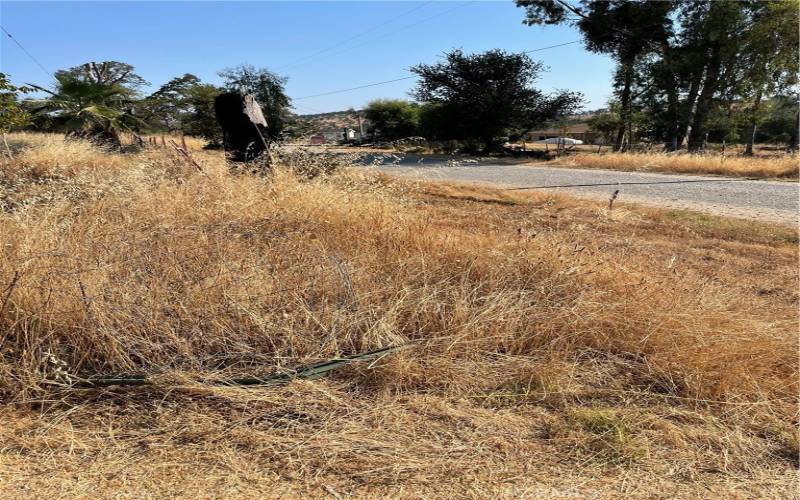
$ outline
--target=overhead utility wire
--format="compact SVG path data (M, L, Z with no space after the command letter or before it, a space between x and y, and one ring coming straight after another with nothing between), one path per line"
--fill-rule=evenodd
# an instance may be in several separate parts
M286 67L292 67L295 65L304 63L304 62L328 51L341 46L351 41L361 37L374 31L381 27L388 25L396 20L414 12L426 6L432 2L429 1L416 6L413 8L387 20L364 31L318 51L294 61L276 68L277 72Z
M573 41L550 46L534 49L521 52L524 54L536 52L540 51L559 47L573 44L582 42L580 41L582 40L577 40Z
M374 83L364 85L350 88L332 91L311 95L293 98L294 101L299 100L341 93L384 84L415 78L416 78L416 75L400 78ZM529 50L521 53L530 53L555 48L580 42L580 40L570 42Z
M314 97L324 96L339 93L380 85L410 79L418 77L415 75L401 78L374 83L364 85L355 87L327 92L306 96L295 98L292 100L297 100L306 99Z
M336 52L327 55L327 57L332 57L375 42L376 41L413 27L454 11L475 2L474 0L459 4L452 8L440 12L423 19L384 34L380 36L357 44ZM290 66L284 69L289 69L300 66L307 63L308 61Z
M12 34L7 31L4 27L0 26L0 28L19 48L43 71L49 76L47 77L53 77L54 73L45 68L43 64L26 49Z

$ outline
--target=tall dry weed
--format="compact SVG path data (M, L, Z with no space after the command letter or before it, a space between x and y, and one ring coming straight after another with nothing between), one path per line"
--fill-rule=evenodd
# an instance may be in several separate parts
M713 154L647 153L606 153L602 154L580 153L559 159L560 164L585 168L597 168L617 170L645 171L675 173L707 174L733 176L794 179L798 177L800 162L796 154L789 154L767 157L725 156Z

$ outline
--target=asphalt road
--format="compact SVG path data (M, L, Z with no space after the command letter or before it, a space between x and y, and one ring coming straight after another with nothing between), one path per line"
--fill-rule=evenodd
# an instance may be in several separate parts
M692 210L719 215L794 224L800 222L800 185L796 182L747 180L725 177L632 172L523 165L502 165L485 161L452 162L407 156L402 158L373 158L372 167L383 172L422 180L466 182L507 188L561 186L545 190L608 200L615 189L620 189L618 200L661 207ZM586 184L608 184L601 186L583 186ZM543 191L531 188L530 192Z

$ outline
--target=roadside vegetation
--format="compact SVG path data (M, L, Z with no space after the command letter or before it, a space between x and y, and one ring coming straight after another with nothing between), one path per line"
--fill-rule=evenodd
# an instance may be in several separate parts
M680 154L650 153L576 153L562 156L552 162L545 165L608 169L612 170L656 172L688 174L706 174L762 178L767 179L797 179L800 160L797 155L778 155L766 157Z
M205 176L165 147L124 154L106 152L85 141L38 134L9 137L14 159L3 159L0 226L0 398L0 490L7 495L109 495L121 488L138 495L246 495L266 491L287 495L427 495L640 494L791 496L797 467L797 233L788 227L619 205L613 208L551 195L526 195L447 184L415 184L341 168L308 181L292 172L314 158L294 159L270 178L230 174L220 153L189 145ZM213 379L275 373L309 363L401 344L407 347L370 363L357 363L319 380L298 380L286 386L247 389L214 385ZM69 385L77 380L118 373L148 374L153 386L80 390Z

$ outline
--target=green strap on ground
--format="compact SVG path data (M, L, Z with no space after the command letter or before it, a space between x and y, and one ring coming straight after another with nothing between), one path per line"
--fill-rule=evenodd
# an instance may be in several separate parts
M231 386L275 386L285 384L295 379L314 379L354 362L365 362L374 361L393 352L403 349L411 344L404 344L399 346L393 346L341 358L335 358L299 367L287 372L270 374L262 376L257 376L217 380L209 382L210 385ZM91 378L77 382L73 387L86 388L91 388L115 386L133 386L150 385L154 383L147 375L134 374L122 374L112 376Z

